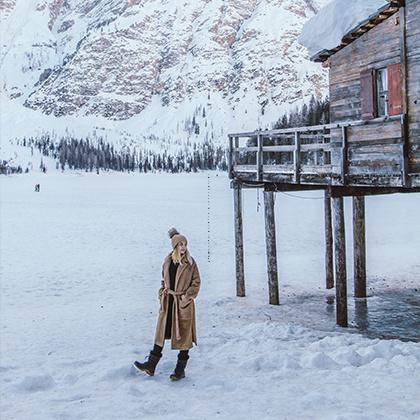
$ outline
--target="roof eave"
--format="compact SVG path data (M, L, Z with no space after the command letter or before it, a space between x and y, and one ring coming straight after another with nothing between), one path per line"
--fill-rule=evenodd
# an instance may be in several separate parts
M342 39L340 45L330 50L325 49L319 52L310 58L311 61L318 62L324 62L333 55L373 28L396 13L400 7L404 7L405 0L392 0L366 19L345 34Z

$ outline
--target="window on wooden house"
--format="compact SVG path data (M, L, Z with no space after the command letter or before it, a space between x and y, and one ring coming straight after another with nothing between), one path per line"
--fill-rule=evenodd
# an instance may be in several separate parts
M377 112L376 116L379 117L390 115L388 113L388 75L387 68L384 68L376 70L376 106Z
M401 65L397 63L384 68L366 70L361 73L361 97L362 119L372 119L378 117L397 115L402 114L402 98L401 75Z

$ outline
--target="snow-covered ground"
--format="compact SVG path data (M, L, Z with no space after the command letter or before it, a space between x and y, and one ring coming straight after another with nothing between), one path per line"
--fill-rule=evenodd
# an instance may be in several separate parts
M244 419L403 419L420 417L420 343L369 338L352 327L347 330L335 327L334 305L325 303L323 268L323 204L321 192L277 195L276 204L281 306L268 306L265 260L263 206L257 211L258 200L263 203L262 193L244 191L246 298L235 298L232 196L226 174L213 172L190 175L145 174L92 174L48 171L0 178L1 347L0 352L1 420L74 419ZM151 348L158 306L157 296L162 259L169 250L168 228L175 226L188 237L191 254L196 257L202 276L202 289L197 301L199 345L192 350L185 381L171 383L168 377L175 364L176 352L166 348L155 378L138 375L131 367L132 360L142 360ZM366 300L368 312L385 292L407 293L413 303L411 321L418 324L418 306L420 230L418 218L420 194L367 197L368 270L370 298ZM210 258L208 262L208 237L207 214L208 184L210 184ZM347 224L349 251L351 243L351 224ZM34 183L41 183L41 193L34 193ZM351 263L349 259L349 294L351 298ZM356 314L350 314L351 325L357 324ZM345 202L349 223L351 206ZM386 325L387 312L381 314Z

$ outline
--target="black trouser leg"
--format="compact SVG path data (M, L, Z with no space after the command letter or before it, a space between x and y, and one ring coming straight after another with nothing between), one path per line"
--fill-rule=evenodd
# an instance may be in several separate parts
M176 381L181 379L185 377L185 370L189 356L189 351L187 350L181 350L178 355L178 358L176 366L174 372L170 375L170 379Z
M156 344L154 344L153 350L150 352L157 356L161 356L162 354L163 347L160 346Z
M181 360L188 360L189 358L189 350L180 350L179 354L178 355L178 359Z
M178 355L178 359L181 360L188 360L189 358L189 350L180 350ZM162 355L163 347L156 344L154 344L153 350L150 352L157 356L161 356Z

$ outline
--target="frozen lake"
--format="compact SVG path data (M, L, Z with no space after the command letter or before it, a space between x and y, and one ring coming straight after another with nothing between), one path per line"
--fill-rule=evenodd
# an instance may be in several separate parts
M179 174L116 174L54 173L1 177L0 229L1 303L0 382L2 419L82 419L181 418L201 419L213 418L349 418L419 418L419 380L411 373L420 371L419 323L420 249L419 193L366 198L368 299L354 301L352 294L350 201L346 201L350 324L349 330L336 327L332 292L324 289L323 197L321 192L276 195L276 214L281 306L268 306L262 192L244 191L244 221L246 298L235 298L232 191L225 173ZM166 231L173 225L188 237L190 251L199 264L203 285L197 301L199 346L192 350L186 379L177 385L168 381L177 355L167 347L154 379L140 376L130 369L133 359L143 360L152 344L158 305L157 298L162 260L170 249ZM34 193L34 183L41 183L41 193ZM187 403L180 395L189 395Z

